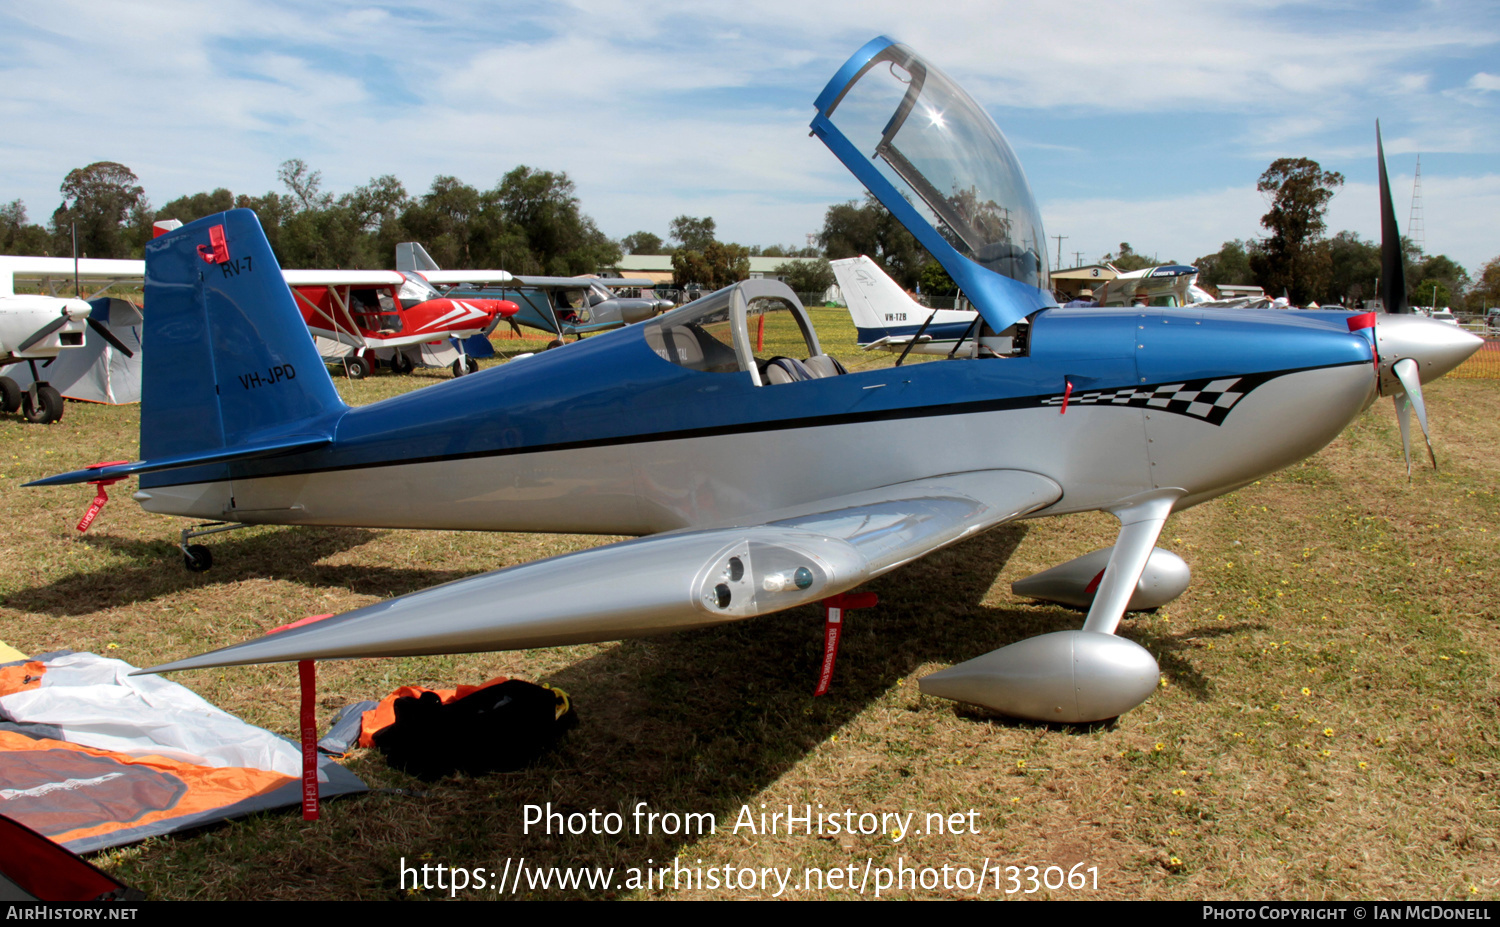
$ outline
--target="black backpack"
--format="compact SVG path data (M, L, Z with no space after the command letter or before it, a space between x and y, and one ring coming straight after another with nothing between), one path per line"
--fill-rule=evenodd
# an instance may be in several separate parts
M394 703L395 722L374 735L374 743L392 766L429 782L459 771L475 777L498 771L514 771L529 765L551 748L562 734L577 723L577 717L565 692L514 679L478 690L445 706L435 692L425 692L420 698L402 697Z

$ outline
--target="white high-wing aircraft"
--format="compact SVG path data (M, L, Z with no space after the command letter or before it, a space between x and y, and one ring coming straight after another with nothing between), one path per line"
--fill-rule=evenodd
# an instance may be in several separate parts
M1170 264L1150 267L1135 271L1122 273L1100 285L1095 291L1095 301L1102 306L1131 306L1144 299L1146 306L1188 306L1215 301L1212 295L1197 285L1197 268L1187 265Z
M137 283L144 277L144 264L138 261L11 256L0 256L0 368L22 362L28 364L31 381L24 389L11 377L0 376L0 411L12 413L20 409L29 422L50 423L61 418L64 408L62 395L47 382L37 362L44 366L64 350L83 346L86 328L91 326L89 301L118 283ZM88 298L63 298L55 295L59 285L76 281L99 287ZM46 287L51 295L15 293L17 279ZM131 353L105 326L94 324L93 329L127 355Z
M1018 161L991 118L959 87L911 49L881 37L860 48L819 95L812 130L948 271L978 310L991 351L903 367L844 372L822 350L807 313L782 283L751 279L637 325L361 408L344 406L309 342L254 215L242 209L209 217L154 241L147 251L148 342L140 462L65 473L38 484L82 483L139 473L138 501L149 511L246 523L583 532L645 537L475 576L154 668L159 671L277 661L469 652L618 639L737 620L824 600L943 547L1016 518L1107 510L1122 524L1114 547L1036 576L1037 594L1065 593L1090 604L1082 629L1033 637L922 679L922 690L1042 721L1086 722L1120 715L1158 687L1158 664L1143 647L1113 634L1127 606L1168 600L1185 586L1185 570L1153 546L1171 512L1209 501L1316 452L1381 395L1393 396L1403 422L1412 407L1427 430L1420 389L1476 351L1481 339L1425 318L1340 312L1207 312L1175 308L1057 309L1049 288L1043 226ZM760 338L783 353L795 342L800 356L758 357ZM205 263L203 246L223 241L223 259ZM1399 236L1382 236L1399 267Z

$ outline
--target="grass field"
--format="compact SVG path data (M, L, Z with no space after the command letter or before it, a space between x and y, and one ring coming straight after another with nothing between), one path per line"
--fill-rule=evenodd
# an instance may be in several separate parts
M408 683L447 687L504 674L550 683L571 693L582 722L541 764L521 772L425 785L389 769L377 752L359 751L347 764L380 792L328 804L319 823L275 813L98 855L94 861L158 899L380 899L443 897L448 892L402 888L401 863L504 871L510 865L615 867L614 883L627 886L631 867L668 866L666 886L520 890L525 897L749 897L776 892L710 886L702 870L838 868L931 868L934 887L889 887L887 897L970 897L959 870L1000 866L999 896L1013 885L1007 866L1037 866L1037 881L1094 868L1087 888L1039 889L1031 897L1154 899L1499 898L1500 691L1496 685L1500 391L1493 380L1443 380L1426 391L1441 470L1421 469L1407 482L1391 403L1382 401L1316 457L1226 497L1173 516L1161 541L1194 568L1190 590L1159 613L1128 618L1120 631L1156 654L1164 675L1157 695L1113 724L1057 728L1003 719L917 693L919 676L1028 636L1080 625L1078 613L1016 599L1010 582L1114 541L1114 520L1098 514L1011 524L871 582L881 606L851 614L830 695L812 698L822 647L822 613L812 608L651 640L508 653L320 664L320 714ZM4 578L0 578L0 638L23 651L88 650L147 665L236 642L309 614L340 611L452 579L608 541L593 537L257 527L208 540L217 565L205 575L185 572L174 542L182 522L140 512L124 483L87 536L72 530L93 488L19 489L26 479L135 454L139 410L69 404L63 422L46 428L3 417ZM297 689L293 666L178 673L177 680L246 720L295 737ZM756 814L809 804L824 811L961 815L960 833L816 835L735 831L743 807ZM620 835L523 834L523 805L549 803L562 812L622 813ZM714 834L636 833L631 812L643 801L650 812L712 815ZM360 404L447 378L440 370L337 384L348 401ZM814 310L834 352L860 363L843 310ZM672 859L700 868L699 881L673 888ZM849 897L825 886L782 896ZM465 890L461 897L511 897L509 892ZM1016 896L1034 885L1020 868ZM511 354L537 345L499 342Z

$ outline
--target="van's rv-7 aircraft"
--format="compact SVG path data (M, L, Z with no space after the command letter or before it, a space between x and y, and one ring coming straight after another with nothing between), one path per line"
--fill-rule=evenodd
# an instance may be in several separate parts
M604 641L727 622L824 600L936 550L1012 520L1103 509L1122 524L1114 547L1035 576L1031 589L1090 603L1082 628L1030 638L922 679L922 690L1026 718L1084 723L1128 712L1158 687L1158 664L1144 648L1113 633L1127 606L1171 600L1187 583L1182 561L1153 547L1168 515L1242 487L1323 447L1381 394L1423 413L1420 385L1459 365L1480 343L1472 334L1410 315L1362 316L1344 312L1207 312L1171 308L1057 309L1049 291L1043 227L1019 163L993 121L957 85L909 48L881 37L860 48L819 95L812 130L942 264L982 316L980 357L844 373L823 353L807 314L784 284L752 279L640 324L358 409L342 404L305 335L253 214L240 210L209 217L153 242L148 251L149 363L145 371L141 461L38 480L46 486L140 473L138 500L148 511L246 523L576 532L646 536L471 577L148 670L158 671L294 660L455 653ZM232 257L255 255L255 272L226 276L197 249L222 231ZM802 343L801 357L756 357L751 331L773 344Z

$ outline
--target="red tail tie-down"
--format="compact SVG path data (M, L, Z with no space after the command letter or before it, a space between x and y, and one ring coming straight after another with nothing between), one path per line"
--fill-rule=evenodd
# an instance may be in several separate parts
M844 612L850 610L873 607L879 602L876 593L843 593L823 600L825 611L825 647L820 676L814 696L822 696L829 690L839 644Z
M320 816L318 781L318 758L316 720L316 673L314 660L303 660L298 663L300 698L299 723L303 766L302 771L302 807L304 820L318 820ZM273 629L269 633L273 634L302 626L331 617L332 613L311 616Z
M122 476L113 478L89 482L97 488L96 496L75 528L80 532L85 532L95 520L108 500L106 487L129 477ZM96 469L128 463L122 460L97 463L86 469Z

